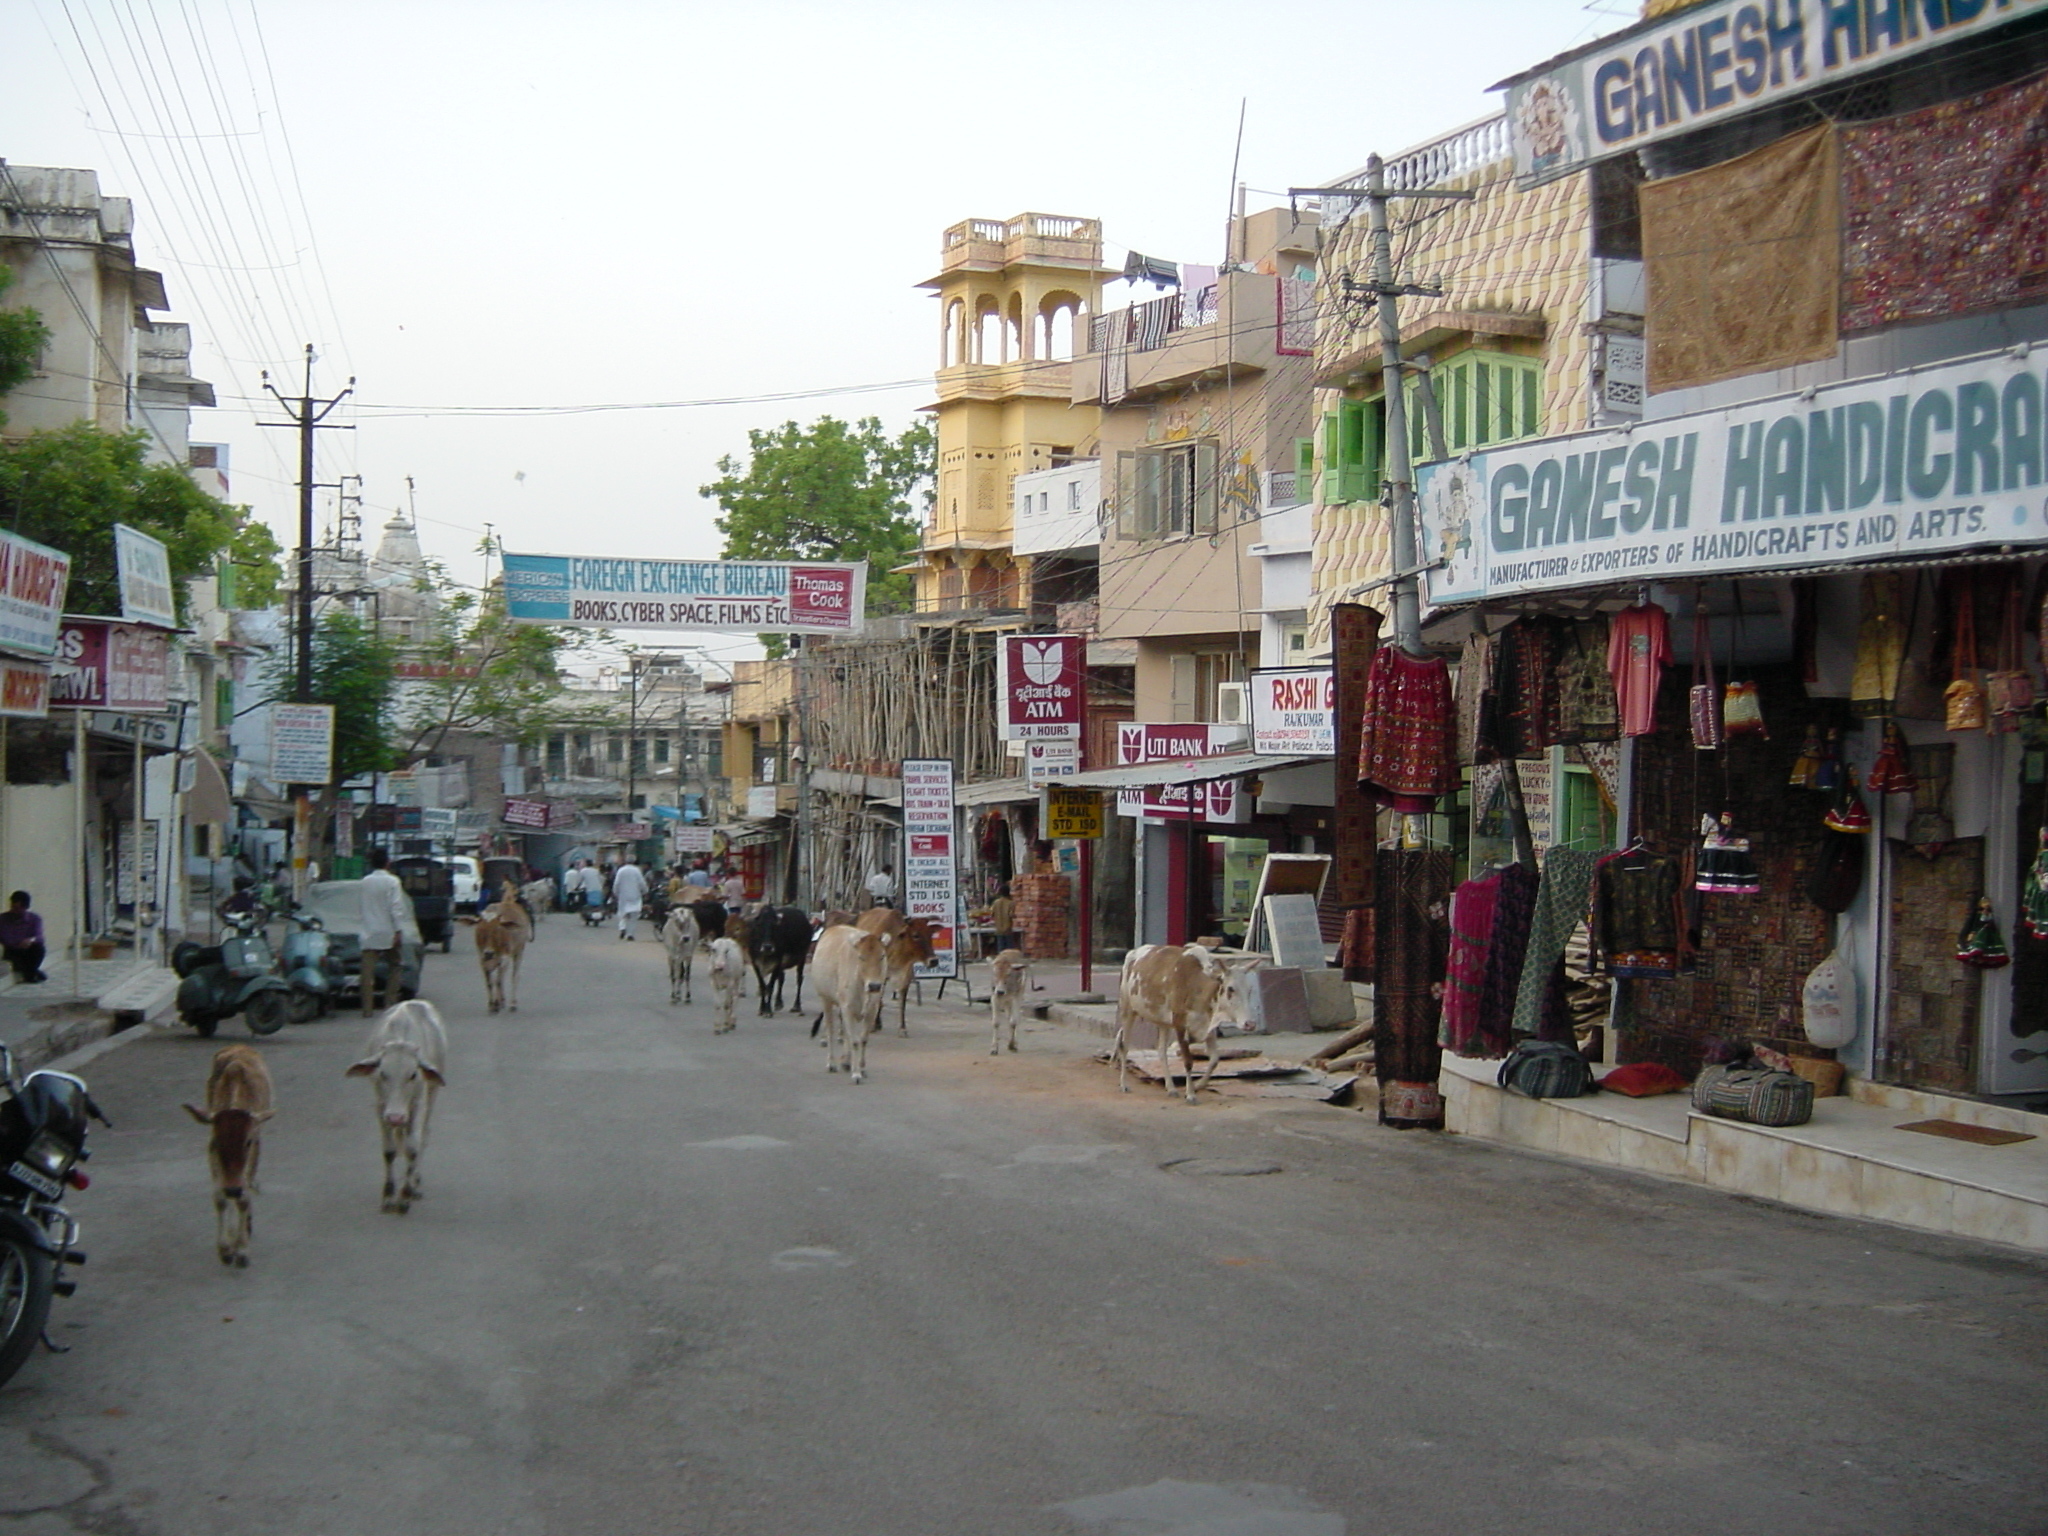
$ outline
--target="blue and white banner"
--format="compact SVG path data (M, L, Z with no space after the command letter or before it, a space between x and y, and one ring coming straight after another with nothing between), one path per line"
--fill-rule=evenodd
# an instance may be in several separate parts
M526 622L612 629L851 634L861 631L864 609L865 563L806 563L679 560L504 553L501 559L509 617Z
M2025 358L2013 351L1611 430L1530 441L1424 466L1417 472L1421 523L1431 603L1455 603L1576 587L1738 575L1862 561L1944 556L1976 548L2048 544L2048 350Z

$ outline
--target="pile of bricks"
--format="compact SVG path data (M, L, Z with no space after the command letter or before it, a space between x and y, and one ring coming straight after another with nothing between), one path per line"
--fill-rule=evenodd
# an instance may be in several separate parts
M1022 935L1025 952L1033 959L1065 958L1068 953L1070 895L1068 878L1057 874L1018 876L1011 883L1017 929Z

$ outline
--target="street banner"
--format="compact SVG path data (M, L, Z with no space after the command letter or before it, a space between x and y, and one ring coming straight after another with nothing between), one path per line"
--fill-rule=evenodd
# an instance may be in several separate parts
M1252 751L1264 756L1335 756L1335 678L1334 667L1286 669L1258 669L1252 673L1249 690Z
M549 823L549 805L543 801L514 798L507 798L503 803L499 819L504 826L536 830L546 830Z
M48 663L0 657L0 718L43 718L47 716L50 702L51 670Z
M0 647L39 656L50 656L56 651L71 562L67 554L0 530Z
M169 706L169 639L163 632L96 618L64 618L52 666L50 703L58 707L157 712Z
M926 917L934 926L933 959L915 967L918 978L949 978L958 975L957 930L960 901L954 852L955 804L955 773L952 759L912 759L901 762L902 812L902 910L907 918Z
M1076 774L1080 767L1080 745L1078 740L1034 740L1026 743L1025 757L1026 781L1029 787L1040 787L1050 782Z
M2048 540L2043 427L2048 368L2013 349L1998 354L1602 431L1539 439L1420 467L1419 486L1429 600L1438 605L1562 589L1737 576L1865 561L1945 557L1980 548L2036 549Z
M1796 96L1804 96L1892 65L1899 60L2010 24L2048 7L2048 0L1712 0L1680 10L1659 24L1636 25L1506 81L1506 118L1516 174L1525 186L1545 182L1589 165Z
M1239 824L1250 819L1250 797L1242 793L1238 779L1222 779L1118 791L1118 814L1153 820L1192 820L1221 824ZM1120 722L1118 726L1117 759L1119 766L1199 759L1242 751L1243 733L1238 726L1217 724Z
M519 621L609 629L795 633L850 635L862 630L866 563L807 563L676 560L506 553L501 558L509 617Z
M331 778L335 707L325 704L275 703L270 705L271 781L277 785L326 784Z
M1078 740L1083 730L1086 700L1086 637L1078 635L1004 635L999 652L997 715L1003 740Z
M114 525L117 572L123 619L171 629L177 626L176 604L166 545L153 536L123 524Z
M1044 836L1049 839L1099 839L1105 834L1102 796L1094 790L1048 783L1045 790Z

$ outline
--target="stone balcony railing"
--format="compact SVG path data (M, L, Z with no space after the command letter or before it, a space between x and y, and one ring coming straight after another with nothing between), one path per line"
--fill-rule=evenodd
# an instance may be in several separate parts
M950 271L963 266L998 268L1021 261L1050 261L1089 267L1101 265L1101 227L1100 220L1026 212L1006 221L969 219L946 229L943 239L943 270Z
M1384 162L1384 177L1388 188L1411 191L1432 187L1467 176L1510 159L1512 152L1505 114L1475 121L1396 154ZM1366 184L1367 174L1362 170L1342 179L1337 185L1363 188Z

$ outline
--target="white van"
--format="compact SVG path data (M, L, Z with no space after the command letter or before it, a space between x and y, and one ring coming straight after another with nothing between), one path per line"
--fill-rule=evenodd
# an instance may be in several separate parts
M478 898L481 882L481 868L478 860L474 857L458 855L443 860L452 870L454 907L459 912L473 912L477 910Z

